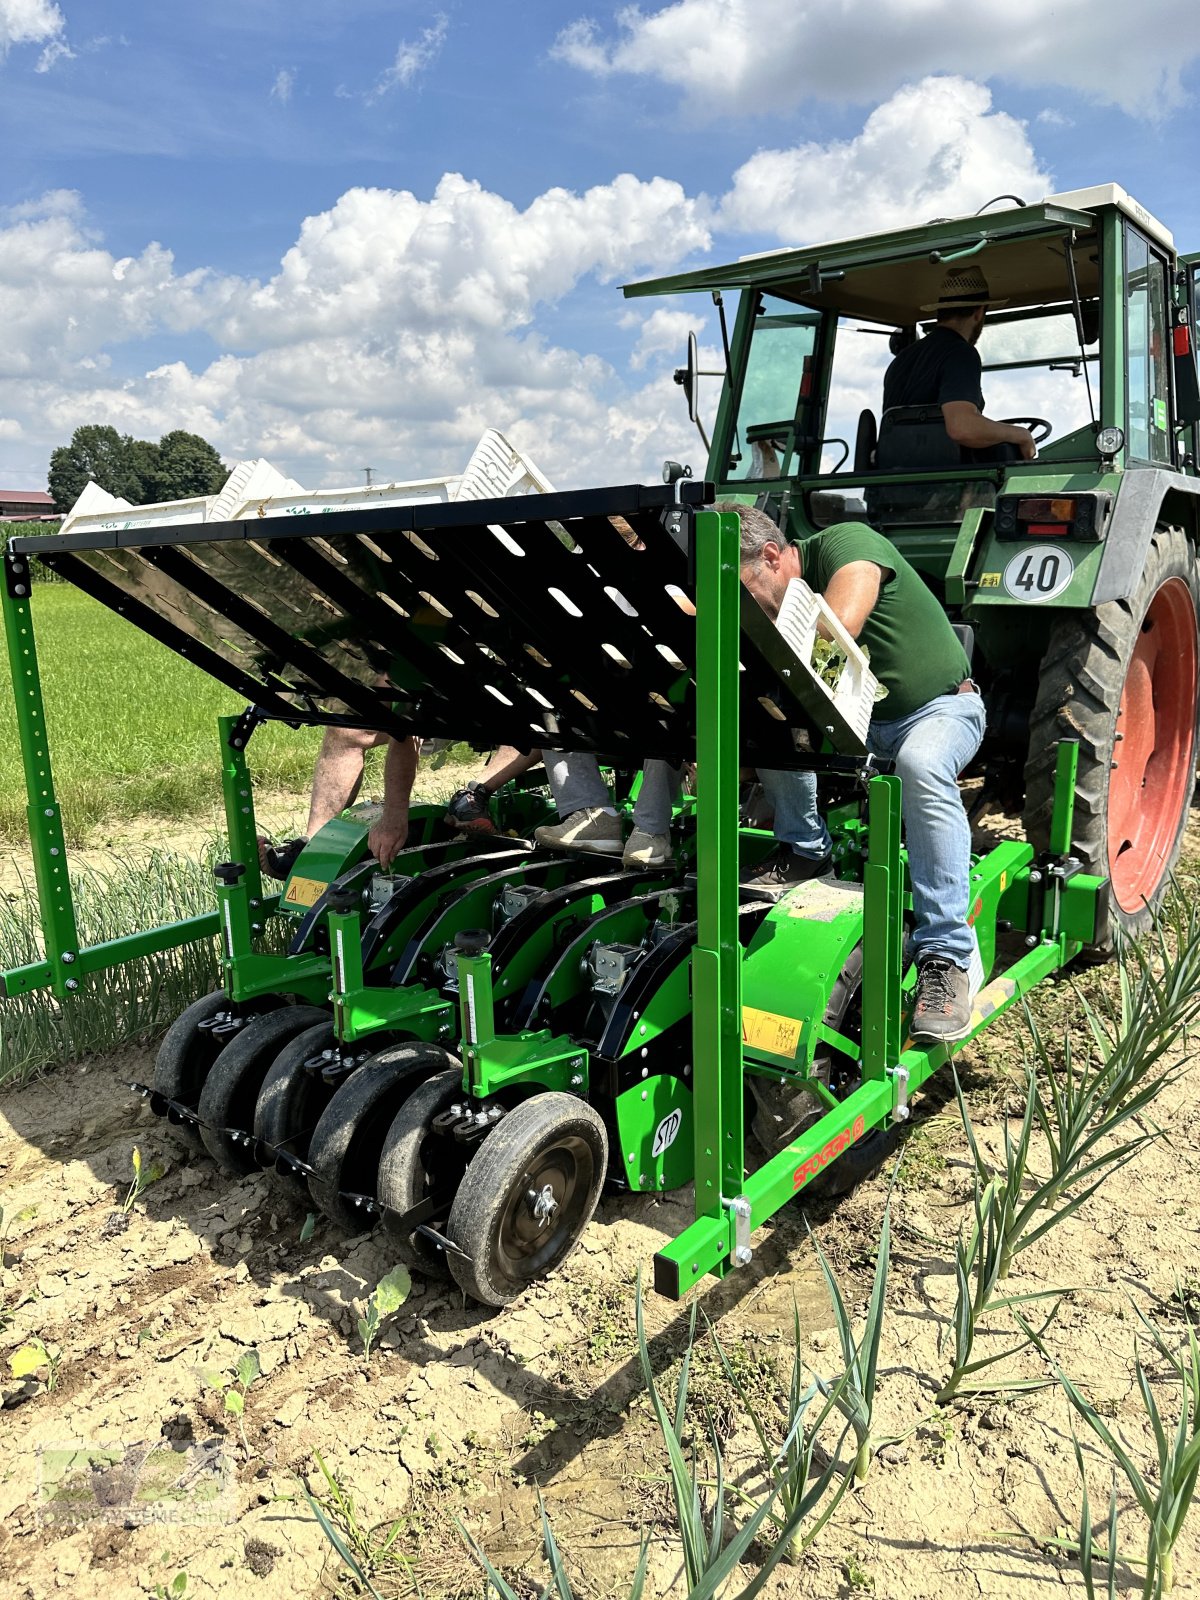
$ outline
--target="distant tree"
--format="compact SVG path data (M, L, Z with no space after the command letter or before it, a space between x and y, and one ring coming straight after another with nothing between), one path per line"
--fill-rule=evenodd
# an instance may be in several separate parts
M141 503L142 483L131 456L131 438L118 434L115 428L105 425L82 425L74 430L70 444L58 448L51 454L47 485L58 510L65 513L70 510L90 479L94 479L103 489L132 503Z
M212 494L221 488L228 474L216 450L202 436L182 430L172 430L156 443L118 434L114 427L103 425L83 425L76 429L69 444L58 448L51 455L47 486L60 512L68 513L91 478L107 491L134 504Z
M182 430L174 430L163 435L156 447L157 459L153 495L147 495L147 500L169 500L214 494L223 486L229 474L215 448L201 436Z

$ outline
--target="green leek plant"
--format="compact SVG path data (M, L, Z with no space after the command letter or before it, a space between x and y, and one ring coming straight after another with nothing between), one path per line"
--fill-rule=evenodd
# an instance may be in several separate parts
M1079 1531L1079 1555L1081 1571L1088 1600L1096 1600L1094 1564L1097 1557L1107 1565L1107 1580L1103 1600L1117 1600L1116 1575L1118 1543L1118 1512L1115 1471L1110 1491L1107 1528L1108 1536L1107 1551L1096 1552L1093 1543L1093 1526L1083 1458L1078 1439L1073 1430L1073 1443L1081 1485L1081 1509Z
M1108 1451L1126 1479L1149 1525L1143 1600L1172 1591L1174 1579L1174 1550L1196 1491L1200 1467L1200 1346L1192 1320L1186 1318L1186 1344L1182 1352L1171 1349L1156 1326L1138 1312L1160 1355L1165 1358L1180 1385L1178 1417L1173 1429L1168 1427L1140 1353L1135 1349L1136 1388L1156 1442L1156 1474L1145 1476L1128 1451L1061 1367L1051 1359L1051 1365L1072 1406ZM1039 1338L1025 1330L1045 1352Z
M775 1509L768 1513L770 1522L782 1533L796 1508L806 1496L815 1474L815 1450L826 1421L841 1408L843 1391L849 1379L846 1374L831 1388L815 1377L805 1385L799 1310L793 1303L793 1359L787 1399L787 1428L782 1446L773 1444L760 1410L728 1358L711 1324L709 1331L721 1365L754 1429L759 1445L765 1485L776 1493ZM812 1544L855 1479L846 1472L813 1525L799 1525L788 1540L784 1558L794 1563ZM808 1419L808 1411L820 1394L824 1402L813 1421ZM740 1499L753 1503L753 1497L738 1489L733 1489Z
M883 1324L891 1242L890 1201L885 1208L877 1254L873 1285L862 1335L856 1338L840 1287L820 1244L809 1229L831 1300L843 1363L843 1379L833 1388L819 1377L816 1381L823 1394L835 1404L854 1432L857 1448L854 1469L855 1488L864 1486L873 1457L880 1444L891 1441L877 1438L873 1430L879 1348Z

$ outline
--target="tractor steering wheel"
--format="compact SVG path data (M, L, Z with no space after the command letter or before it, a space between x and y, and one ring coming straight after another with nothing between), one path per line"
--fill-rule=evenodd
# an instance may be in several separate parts
M1032 435L1035 445L1040 445L1049 437L1052 431L1052 424L1044 418L1034 417L1009 417L1001 420L1006 424L1025 427Z

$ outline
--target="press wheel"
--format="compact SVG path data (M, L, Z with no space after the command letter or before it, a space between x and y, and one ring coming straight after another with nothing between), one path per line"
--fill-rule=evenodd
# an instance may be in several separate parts
M435 1074L413 1091L397 1113L385 1140L379 1164L377 1196L388 1212L404 1214L433 1192L452 1189L460 1181L466 1162L465 1148L451 1137L443 1137L432 1130L432 1119L463 1098L463 1079L460 1065ZM400 1230L397 1217L385 1214L385 1224L400 1261L431 1276L449 1278L444 1250L417 1232Z
M254 1126L257 1100L266 1075L282 1047L300 1033L327 1019L328 1013L309 1005L286 1005L250 1020L218 1055L204 1083L197 1108L201 1121L201 1138L206 1149L228 1171L244 1174L258 1170L252 1143L233 1137L235 1133L249 1134Z
M315 1205L346 1233L364 1232L370 1223L370 1213L343 1197L350 1194L376 1198L380 1157L386 1137L400 1107L417 1086L434 1072L447 1069L456 1058L439 1047L414 1042L387 1048L370 1057L339 1086L320 1117L310 1143L308 1160L314 1170L307 1183Z
M305 1071L305 1063L335 1045L336 1039L332 1020L326 1017L290 1040L276 1056L262 1083L254 1113L254 1132L257 1145L266 1147L266 1153L260 1150L259 1159L265 1161L272 1158L276 1151L284 1151L305 1161L313 1131L335 1091L335 1085L326 1082L318 1072ZM279 1163L276 1170L283 1173L286 1163Z
M156 1058L153 1082L154 1091L165 1099L195 1110L206 1079L215 1062L232 1036L215 1036L210 1029L202 1029L200 1024L212 1020L230 1009L230 1000L222 990L198 998L178 1016L162 1040ZM197 1151L203 1148L199 1130L194 1124L171 1120L171 1126L180 1139Z
M520 1104L494 1127L469 1165L451 1208L447 1233L458 1252L448 1257L451 1274L465 1292L484 1304L499 1306L514 1300L528 1285L555 1270L574 1249L596 1208L607 1165L607 1134L601 1117L589 1104L565 1093L545 1091Z

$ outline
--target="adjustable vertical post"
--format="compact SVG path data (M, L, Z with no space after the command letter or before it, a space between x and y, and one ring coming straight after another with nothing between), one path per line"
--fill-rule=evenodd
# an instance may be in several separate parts
M1065 856L1070 853L1072 841L1079 747L1078 741L1063 739L1057 744L1053 805L1050 828L1049 847L1052 855Z
M29 557L6 551L4 558L4 581L0 594L27 797L27 816L45 950L53 993L60 998L78 989L78 933L60 812L54 789L30 602L31 586ZM18 992L11 981L6 992Z
M865 871L862 994L863 1029L862 1048L862 1074L864 1081L882 1081L899 1062L902 1043L900 989L903 931L903 880L900 843L901 813L901 780L893 776L881 776L871 779L868 791L868 859Z
M698 938L692 957L695 1202L697 1218L720 1218L741 1195L744 1182L743 1077L741 1030L741 951L738 939L739 754L740 520L736 515L702 511L695 514L695 554L697 613L697 758ZM734 1217L728 1216L731 1242L735 1231ZM730 1265L731 1247L723 1265Z
M252 785L245 753L245 745L258 720L252 707L240 716L224 715L218 718L222 763L222 786L230 859L246 868L245 885L252 909L259 910L263 896Z

